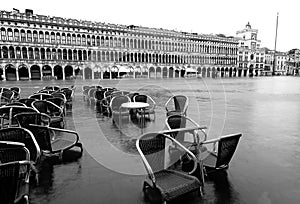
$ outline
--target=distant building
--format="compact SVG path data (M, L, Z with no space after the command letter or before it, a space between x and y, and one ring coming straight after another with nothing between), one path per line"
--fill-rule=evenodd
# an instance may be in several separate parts
M266 48L265 49L265 63L263 73L263 75L268 76L273 75L273 73L276 75L287 75L288 69L286 62L287 64L287 55L285 52L281 52L277 51L275 56L276 60L274 61L274 50L270 50ZM274 67L274 63L275 61L275 67ZM274 68L274 72L273 71Z
M0 74L2 80L17 80L40 79L52 77L58 79L109 79L121 77L142 78L169 78L184 77L189 73L203 77L236 76L237 71L236 67L237 61L238 40L232 37L182 32L170 30L130 25L121 25L61 18L34 14L32 10L27 9L23 14L16 9L12 12L0 11Z
M236 34L236 38L237 38L239 42L238 55L237 65L238 73L239 76L259 76L263 72L265 60L265 49L260 48L261 41L257 38L258 34L258 30L256 29L252 29L252 28L249 22L248 22L243 30L237 31Z
M292 75L300 75L300 50L298 49L293 49L287 52L287 54L286 67L287 65L287 74Z

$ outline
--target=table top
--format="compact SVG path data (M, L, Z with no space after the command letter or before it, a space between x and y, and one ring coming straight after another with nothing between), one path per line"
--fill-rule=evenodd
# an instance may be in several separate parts
M126 102L128 103L123 103L121 106L121 107L130 109L143 108L149 107L149 104L148 103L140 102Z

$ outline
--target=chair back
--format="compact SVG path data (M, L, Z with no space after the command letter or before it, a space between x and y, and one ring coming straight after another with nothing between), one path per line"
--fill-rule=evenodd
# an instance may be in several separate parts
M14 115L19 114L17 113L28 112L37 112L37 111L30 107L20 106L4 106L0 107L0 115L2 116L1 121L2 119L1 123L2 129L6 120L8 120L8 126L10 126L17 123L13 119Z
M18 123L19 126L24 128L28 129L28 128L30 124L43 125L49 125L50 123L51 118L49 116L36 112L31 112L33 113L27 112L23 112L25 113L20 113L15 115L14 117Z
M100 101L105 98L104 97L105 90L101 90L103 89L99 90L100 89L97 90L96 90L94 94L94 98L98 101Z
M157 133L147 133L143 135L137 140L136 146L137 145L138 150L142 157L143 158L144 157L150 166L153 172L158 172L164 169L165 161L165 137L163 134Z
M33 101L38 100L34 98L22 98L17 101L24 104L28 107L32 107L31 104Z
M188 98L186 96L182 95L177 95L173 97L175 108L176 111L181 112L184 114L186 113L188 104Z
M63 109L65 108L65 101L61 98L56 97L47 99L46 100L51 102Z
M3 163L11 162L15 161L28 160L30 159L30 155L29 151L25 146L23 143L7 141L0 141L0 164Z
M15 203L16 198L21 194L19 193L24 193L28 195L26 191L24 192L21 191L22 186L29 181L30 163L28 162L14 161L16 162L12 162L1 164L0 165L0 203ZM23 196L25 195L20 195Z
M21 88L19 87L11 87L10 90L14 91L20 94L21 92Z
M39 146L42 151L48 151L52 152L51 137L51 135L48 127L46 126L40 126L39 124L37 125L28 125L27 128L28 130L32 132L32 133L36 139L37 142Z
M140 94L135 96L134 97L134 101L136 102L140 102L147 103L147 97L148 99L147 95Z
M14 92L10 90L7 90L1 93L1 104L6 104L11 102L14 96Z
M184 128L186 127L187 119L185 116L179 115L172 115L168 117L167 116L166 122L166 126L167 124L168 129L175 129Z
M227 166L232 158L237 147L239 140L242 135L241 133L236 133L238 134L234 134L221 137L220 138L218 145L218 154L216 163L216 167Z
M46 114L50 116L58 115L62 116L63 114L63 110L58 106L52 102L51 101L43 100L37 100L39 101L35 101L32 103L32 107L38 111L38 112Z
M6 106L20 106L27 107L25 104L17 101L16 102L12 102L7 104L4 105Z
M110 106L112 111L115 112L119 112L120 108L123 103L130 102L130 98L127 96L122 95L118 95L118 96L113 97L110 102Z
M34 162L37 162L40 156L40 148L35 138L32 133L28 130L24 128L18 127L10 127L8 128L0 129L0 141L8 141L24 143L26 148L29 150L30 154L30 160Z
M34 94L30 96L29 97L29 98L33 98L39 100L44 100L48 98L52 98L54 97L50 94L42 93L37 93L35 94Z
M64 92L55 92L51 94L54 98L60 98L64 100L64 102L67 102L67 99Z
M65 88L60 91L63 93L64 93L66 100L67 101L69 102L72 101L73 96L74 92L73 90L68 88Z

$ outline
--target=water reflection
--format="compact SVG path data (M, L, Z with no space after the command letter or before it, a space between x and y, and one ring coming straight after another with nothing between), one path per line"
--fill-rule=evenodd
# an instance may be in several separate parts
M131 91L142 91L152 96L158 103L155 121L146 121L145 132L164 129L165 117L164 102L173 94L186 94L190 100L188 116L200 124L209 126L209 138L214 138L222 134L237 132L244 133L226 174L222 173L206 178L204 198L200 198L196 195L188 195L178 199L172 203L299 203L300 181L300 153L299 149L300 141L300 78L292 77L249 78L224 79L193 79L137 80L133 83L129 80L104 80L100 82L104 86L112 86ZM75 81L77 88L74 111L67 113L67 127L71 129L84 129L80 137L91 141L93 151L85 152L81 159L69 161L65 163L45 163L41 172L39 185L32 184L30 198L32 203L144 203L141 186L144 176L133 176L113 171L103 164L99 164L94 155L88 153L101 152L101 156L111 160L116 157L106 149L106 143L97 143L95 137L99 138L99 133L92 129L89 123L93 117L108 141L116 148L131 155L136 155L135 140L141 133L138 121L133 118L122 126L121 130L107 117L92 106L82 100L81 85L90 85L99 83L99 81ZM25 81L16 83L22 87L22 97L25 97L47 85L69 86L75 83L71 81ZM139 168L144 169L138 158L130 164L125 160L115 164L119 166L125 166L129 172ZM0 82L7 87L17 84L14 82ZM83 117L81 123L72 120L74 116Z

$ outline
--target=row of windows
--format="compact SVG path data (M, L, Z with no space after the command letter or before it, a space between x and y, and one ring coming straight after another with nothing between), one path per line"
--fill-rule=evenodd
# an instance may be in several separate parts
M247 65L249 64L245 63L239 63L239 67L238 65L239 68L244 68L242 67L247 68ZM261 68L259 69L263 69L263 64L258 65L260 64L256 64L255 67L256 69ZM244 65L244 66L243 67L243 65Z
M17 59L48 60L62 60L81 61L90 60L88 61L111 62L133 62L152 63L156 63L189 64L236 64L236 58L230 57L199 56L183 55L177 55L142 53L134 53L111 51L95 51L85 50L57 49L43 48L21 47L17 47L15 48L11 46L8 48L4 45L0 50L0 58L9 59L7 58L13 59L17 58Z
M10 29L1 28L1 40L4 41L26 42L59 44L73 45L90 46L113 47L125 48L134 49L142 49L157 50L166 51L185 52L208 53L229 54L234 56L237 52L237 48L229 47L224 46L226 45L204 45L203 42L199 44L191 43L186 43L165 41L149 40L116 37L100 36L80 34L60 33L49 32L37 31L26 30L21 30L21 32L17 29L13 30L9 28Z

